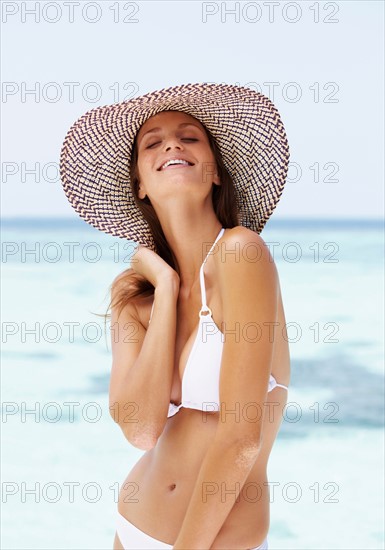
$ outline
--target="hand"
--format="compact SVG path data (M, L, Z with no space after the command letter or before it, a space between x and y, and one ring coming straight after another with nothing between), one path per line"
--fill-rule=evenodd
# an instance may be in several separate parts
M138 244L134 253L131 257L131 267L134 271L142 276L152 284L156 288L162 281L169 281L176 284L179 289L179 274L156 253L145 246L140 244Z

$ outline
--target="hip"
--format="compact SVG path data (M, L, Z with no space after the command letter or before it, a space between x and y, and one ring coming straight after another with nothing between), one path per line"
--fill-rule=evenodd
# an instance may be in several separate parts
M171 543L152 537L137 527L129 521L117 510L116 523L116 531L117 539L113 549L119 550L121 547L124 550L172 550L173 546ZM261 544L250 549L243 548L243 545L237 545L238 550L268 550L268 541L267 535ZM210 548L221 548L218 546L213 546ZM226 546L227 550L230 547Z

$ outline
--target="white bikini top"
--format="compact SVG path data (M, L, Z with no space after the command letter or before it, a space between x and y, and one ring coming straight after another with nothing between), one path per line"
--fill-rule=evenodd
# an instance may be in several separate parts
M168 416L169 418L178 412L181 407L210 412L219 411L219 379L224 339L224 335L218 328L212 318L212 311L207 305L203 269L207 259L216 243L226 230L222 228L205 258L200 268L200 284L202 305L199 314L199 321L198 330L184 370L182 381L182 402L178 405L170 402ZM277 383L274 376L270 375L268 393L278 386L288 390L287 386ZM153 304L150 317L151 320L154 303Z

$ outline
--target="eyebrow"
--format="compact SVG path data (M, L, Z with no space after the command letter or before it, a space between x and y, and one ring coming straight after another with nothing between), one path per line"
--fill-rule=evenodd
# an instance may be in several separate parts
M197 125L193 123L182 123L180 124L179 124L178 128L189 126L192 126L202 131L202 129ZM157 128L153 128L144 133L141 137L142 140L147 134L156 132L162 129L159 127L155 127Z

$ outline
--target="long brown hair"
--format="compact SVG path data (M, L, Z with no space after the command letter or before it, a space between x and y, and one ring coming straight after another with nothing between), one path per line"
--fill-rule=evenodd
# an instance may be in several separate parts
M223 161L220 149L211 133L203 125L216 162L220 185L213 185L212 194L213 209L219 221L224 228L231 228L239 225L237 201L233 181ZM133 144L130 162L130 183L135 202L149 225L154 239L156 253L179 274L179 269L176 259L169 246L156 213L148 197L140 199L138 195L139 184L137 164L138 156L136 137ZM153 294L154 286L130 267L119 276L119 288L117 292L115 303L110 302L106 314L102 315L105 319L112 316L108 311L113 307L118 307L118 316L131 299L140 295L147 296ZM109 287L110 291L114 283L113 283Z

